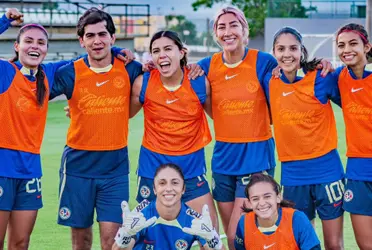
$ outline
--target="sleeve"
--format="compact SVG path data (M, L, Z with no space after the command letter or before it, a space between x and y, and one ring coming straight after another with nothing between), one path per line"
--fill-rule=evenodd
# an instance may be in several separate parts
M194 80L190 80L190 83L200 102L203 105L207 97L206 90L206 85L205 80L206 76L204 75L202 76L200 76Z
M68 64L58 69L54 77L54 83L52 87L49 99L51 100L56 97L60 95L65 94L67 98L67 99L71 99L73 92L74 88L75 76L74 64Z
M5 14L1 17L0 22L0 34L4 33L11 25L12 20L13 21L12 19L8 19Z
M7 61L3 60L0 60L0 72L2 72L1 76L0 87L0 94L5 92L8 90L12 83L16 72L12 64Z
M149 72L145 72L147 73L144 73L143 78L142 87L140 93L139 100L141 104L144 104L145 100L146 90L147 90L148 82L150 77L150 73Z
M270 91L269 86L272 76L272 74L271 73L267 73L265 77L264 78L262 86L265 94L266 100L267 98L267 103L270 104Z
M321 76L321 72L319 69L316 76L314 90L315 96L321 103L325 104L327 103L329 99L339 106L341 106L341 97L339 93L338 85L337 81L338 77L334 74L330 73L328 74L324 77Z
M236 249L237 250L245 250L244 237L244 221L245 215L242 215L238 223L237 229L236 231L236 235L234 241L234 245Z
M294 236L296 241L298 245L301 250L311 250L315 247L320 244L320 242L312 225L304 213L300 211L295 211L293 217L293 221L292 223Z
M197 241L202 245L200 246L204 246L207 242L205 239L198 236L195 236L196 241Z
M130 80L132 86L135 80L139 75L143 74L142 68L142 64L136 61L133 61L131 62L125 66L126 69L128 73Z
M256 67L258 80L259 80L261 85L265 92L266 98L270 97L269 96L268 92L268 88L265 89L265 85L264 81L266 77L267 73L271 75L273 69L278 65L276 60L271 54L259 51L258 54Z
M211 61L212 57L208 57L204 58L198 62L197 63L203 70L204 71L206 76L208 75Z

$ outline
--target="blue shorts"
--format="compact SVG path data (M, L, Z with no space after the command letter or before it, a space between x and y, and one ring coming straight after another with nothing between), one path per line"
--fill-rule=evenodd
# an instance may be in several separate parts
M243 175L239 176L219 174L217 173L212 173L212 192L214 200L221 202L233 202L237 198L246 198L245 193L245 188L249 181L251 174ZM261 172L274 176L275 171L275 167Z
M372 182L352 180L348 179L346 182L343 207L346 211L352 214L357 214L361 215L372 216Z
M206 194L210 192L209 184L204 175L202 175L190 179L186 179L185 182L186 188L185 192L182 197L182 202L187 202L193 200ZM137 182L137 196L136 198L137 202L141 202L145 199L151 201L155 201L156 197L153 190L153 179L143 177L139 176Z
M60 187L58 224L68 226L75 228L88 228L93 225L94 209L96 209L97 217L97 222L107 222L122 223L122 219L121 202L124 200L129 201L129 182L128 175L119 176L105 179L91 178L84 178L62 174L61 172L60 177Z
M0 177L0 210L4 211L23 210L37 210L43 207L41 191L41 182L40 178L24 179L19 179L4 177Z
M344 186L344 179L334 182L326 183L309 185L297 186L284 186L283 193L283 197L285 200L289 200L295 203L295 208L305 213L309 220L313 220L316 215L316 211L321 220L330 220L335 219L343 215L344 211L342 207L343 200Z

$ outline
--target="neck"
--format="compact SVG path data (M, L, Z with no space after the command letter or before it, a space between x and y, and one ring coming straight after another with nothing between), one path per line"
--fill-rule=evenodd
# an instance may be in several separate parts
M261 228L262 227L268 228L274 226L278 219L278 211L276 211L270 218L264 219L260 219L258 216L257 218L258 224Z
M225 62L229 64L234 64L242 60L243 57L245 52L245 47L243 46L240 48L235 49L237 50L231 51L224 51L223 55L224 57Z
M362 79L363 77L364 72L365 64L361 64L359 65L355 65L350 67L350 68L353 72L357 78L358 79Z
M112 56L110 55L105 58L101 60L96 60L92 58L88 55L88 61L90 66L96 68L102 68L106 67L111 64L112 60Z
M180 85L183 79L183 72L181 68L178 68L176 72L170 76L168 77L164 77L166 76L161 75L161 80L163 84L164 85L170 87L174 87Z
M295 79L297 74L297 69L296 71L288 72L283 72L286 77L289 81L291 83L293 83Z
M171 207L167 207L162 204L157 200L156 201L156 209L160 217L168 221L170 221L175 220L178 216L180 212L181 208L181 202L177 202L175 205Z

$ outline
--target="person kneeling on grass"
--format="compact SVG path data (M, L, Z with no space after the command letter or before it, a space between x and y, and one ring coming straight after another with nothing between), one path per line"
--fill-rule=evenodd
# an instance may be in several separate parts
M151 203L146 200L142 201L131 213L127 201L122 201L123 219L123 223L116 236L114 245L112 247L113 250L126 249L150 249L154 250L159 249L190 249L196 240L206 249L212 249L219 250L224 248L218 234L213 227L208 208L208 205L204 205L202 214L197 213L181 201L181 197L185 190L185 186L184 177L180 167L174 164L162 164L156 171L154 181L154 191L156 195L156 201Z
M309 220L303 212L293 209L294 204L286 200L282 200L281 195L281 187L271 176L259 173L252 175L249 183L245 189L245 194L251 204L252 210L243 205L242 210L247 213L242 216L238 224L234 245L237 250L247 249L252 250L260 250L264 249L277 250L317 250L321 249L319 240Z

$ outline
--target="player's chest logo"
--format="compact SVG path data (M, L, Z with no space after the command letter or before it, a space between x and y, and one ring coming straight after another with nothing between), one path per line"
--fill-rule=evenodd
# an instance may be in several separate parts
M181 239L178 239L175 244L176 249L179 250L186 250L188 248L188 244L185 240Z

